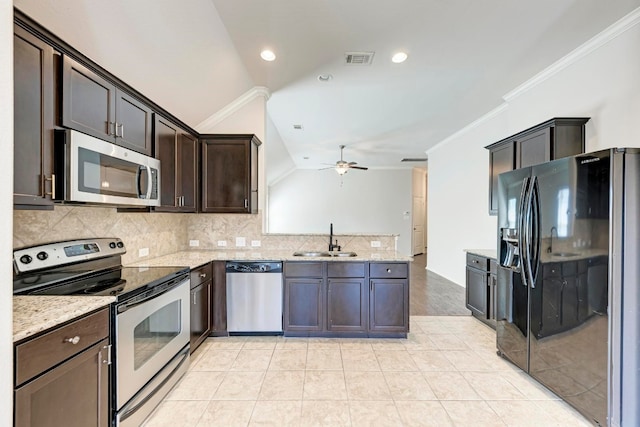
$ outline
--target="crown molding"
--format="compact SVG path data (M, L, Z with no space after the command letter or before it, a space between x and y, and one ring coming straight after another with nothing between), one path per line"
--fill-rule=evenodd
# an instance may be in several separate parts
M571 52L525 82L503 96L503 98L506 102L510 102L514 99L563 70L617 37L632 28L640 22L640 7L634 10Z
M224 120L258 97L263 97L267 102L271 95L270 91L267 87L259 86L255 86L215 113L197 125L196 130L201 133L206 133L208 129L210 129Z

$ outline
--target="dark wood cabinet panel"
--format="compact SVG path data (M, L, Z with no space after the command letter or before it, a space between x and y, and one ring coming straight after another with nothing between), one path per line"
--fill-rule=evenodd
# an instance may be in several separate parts
M490 151L490 170L489 174L490 178L489 197L489 210L490 214L497 214L498 208L498 178L499 174L510 171L515 169L515 144L512 142L508 142Z
M407 333L409 324L409 292L407 279L370 279L369 330L374 332L399 333Z
M211 302L211 316L212 322L211 329L213 334L218 335L224 335L227 331L226 289L226 276L225 261L212 261L213 273L213 277Z
M152 117L153 113L150 107L139 101L125 92L118 90L116 92L116 111L115 113L117 122L116 127L116 143L125 147L150 156L152 153Z
M109 414L109 365L105 362L109 359L106 352L110 351L109 340L105 339L23 386L15 390L15 426L50 427L64 426L75 427L106 426L110 425Z
M367 329L367 309L368 291L363 278L359 279L328 279L327 316L327 330L337 332L360 332L365 333Z
M466 274L466 307L471 311L472 315L495 329L496 325L496 309L497 263L495 259L477 254L467 253Z
M160 200L161 206L153 209L157 211L182 212L196 212L197 208L198 146L198 139L171 122L158 115L155 115L154 127L155 157L161 161L161 191Z
M211 332L211 296L212 280L208 280L191 288L190 323L190 351L192 354Z
M324 311L323 291L324 285L324 279L314 279L296 278L294 279L285 279L284 326L284 331L301 332L307 332L322 331L324 328L324 321L323 317Z
M516 144L517 160L516 167L519 168L536 165L551 160L551 146L550 142L551 132L551 128L545 128L535 132L528 134L516 139Z
M202 135L202 169L201 173L202 179L201 211L212 213L256 213L258 201L257 175L258 171L258 147L261 143L255 135Z
M113 143L115 138L116 112L115 106L116 100L116 89L115 85L64 54L63 59L62 116L62 125Z
M487 276L486 271L470 267L466 267L466 306L471 310L473 314L479 317L486 318L487 316Z
M53 173L54 88L54 51L52 47L20 27L14 24L14 207L38 207L44 209L52 209Z

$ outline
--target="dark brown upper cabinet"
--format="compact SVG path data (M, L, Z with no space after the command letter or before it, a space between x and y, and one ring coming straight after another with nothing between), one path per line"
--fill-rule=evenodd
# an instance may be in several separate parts
M505 172L585 152L585 133L584 126L590 118L554 118L485 147L489 150L489 177L490 181L489 196L489 215L496 215L498 208L498 174Z
M262 143L254 134L238 134L216 135L201 135L202 149L202 188L201 211L209 213L257 213L258 203L258 148Z
M62 125L147 155L152 155L152 112L151 108L119 88L114 84L78 62L63 54L62 91Z
M52 194L54 186L53 161L54 97L54 51L52 47L17 25L14 25L14 207L21 208L53 209Z
M160 206L153 209L157 211L180 212L197 212L198 152L198 139L172 122L156 114L154 124L154 137L156 158L161 161L161 174L160 179L161 185Z

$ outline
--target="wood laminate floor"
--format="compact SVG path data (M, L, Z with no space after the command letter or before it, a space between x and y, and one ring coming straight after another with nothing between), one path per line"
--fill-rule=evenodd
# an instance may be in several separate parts
M410 265L410 315L423 316L452 316L471 315L470 311L465 306L465 289L462 287L430 271L425 269L426 263L426 255L422 255L414 256L414 260Z

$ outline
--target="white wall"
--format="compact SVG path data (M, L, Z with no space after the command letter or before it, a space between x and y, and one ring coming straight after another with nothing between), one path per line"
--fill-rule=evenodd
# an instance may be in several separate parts
M640 25L634 25L604 44L593 43L593 50L574 56L561 67L555 68L556 73L546 73L547 77L527 90L509 97L505 108L498 109L475 124L458 132L428 152L429 159L428 206L428 268L433 271L463 286L465 281L465 248L496 248L496 218L488 215L488 151L482 147L553 117L592 117L586 127L587 151L616 146L640 146L640 129L638 122L640 109Z
M12 257L12 241L7 237L12 234L13 195L13 156L5 153L13 153L13 5L11 0L0 0L0 150L6 155L0 156L0 168L2 175L0 182L0 235L5 237L0 240L0 259L4 260L0 265L0 277L5 286L0 287L0 358L3 367L0 371L0 425L7 426L12 425L13 402L13 372L10 368L13 364L13 354L12 287L7 285L12 282L12 267L9 261Z
M269 233L328 233L330 223L334 223L334 233L344 233L399 234L397 250L402 254L411 255L411 219L412 199L411 195L412 169L350 171L342 178L332 169L319 171L313 170L296 170L269 188Z

